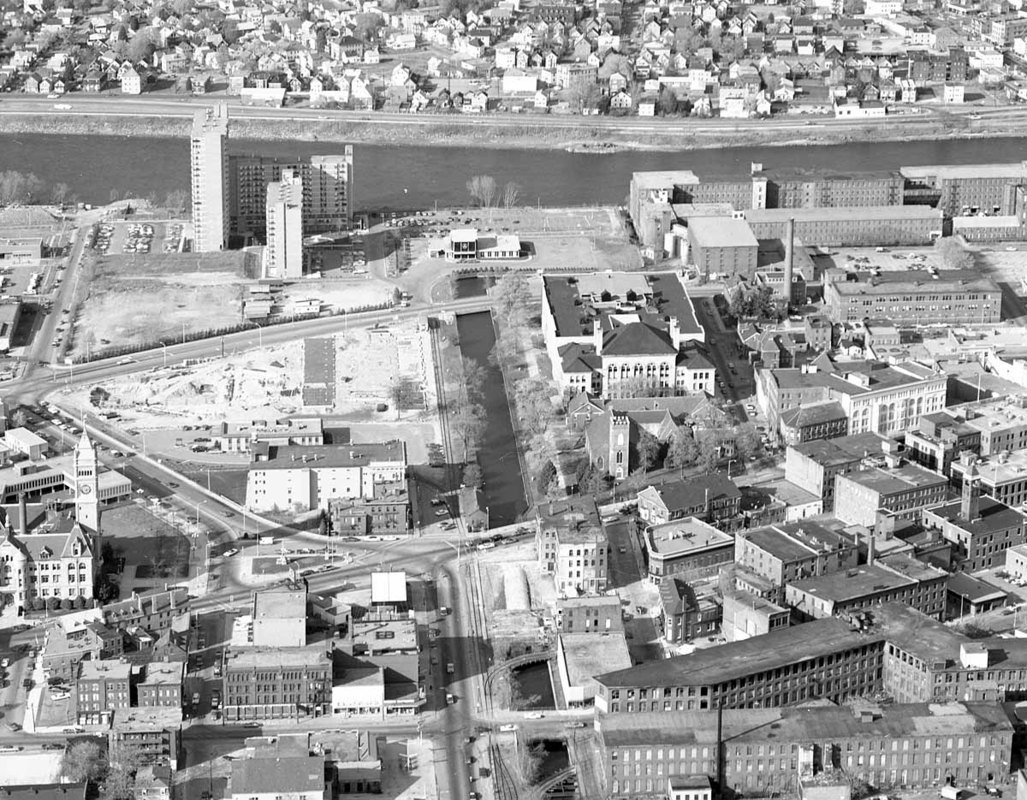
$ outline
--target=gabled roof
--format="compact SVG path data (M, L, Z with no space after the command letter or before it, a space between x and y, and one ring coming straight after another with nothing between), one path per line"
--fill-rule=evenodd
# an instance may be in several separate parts
M671 340L668 332L654 327L646 323L638 322L620 326L605 334L603 338L602 353L605 356L666 355L677 354L677 349Z

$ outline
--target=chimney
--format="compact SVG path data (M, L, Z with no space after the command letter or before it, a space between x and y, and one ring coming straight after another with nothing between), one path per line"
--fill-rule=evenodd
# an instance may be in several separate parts
M873 566L875 561L875 536L873 532L868 531L867 548L867 566Z
M783 297L788 304L791 304L792 298L792 288L794 264L794 237L795 223L794 218L789 218L786 229L785 244L784 285L782 291Z
M717 709L717 723L716 762L717 792L719 798L723 798L726 794L724 784L725 779L724 760L725 757L723 743L723 703L719 701Z
M22 537L26 536L28 532L27 523L27 501L25 493L19 493L19 533Z
M593 345L596 355L602 355L602 349L603 335L599 318L593 319Z
M980 478L975 464L971 464L968 470L964 473L963 480L961 503L961 518L967 522L972 522L979 518Z

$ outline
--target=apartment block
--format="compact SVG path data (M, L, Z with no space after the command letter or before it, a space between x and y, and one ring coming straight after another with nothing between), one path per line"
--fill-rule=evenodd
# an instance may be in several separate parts
M281 181L284 174L292 173L302 186L302 202L301 206L302 234L307 235L346 230L352 222L354 197L353 190L353 146L346 146L342 154L303 157L290 159L250 155L230 156L228 162L230 230L233 234L263 238L266 234L266 199L269 184Z
M168 766L172 771L177 770L181 753L182 708L158 707L143 708L120 708L115 710L108 734L108 751L113 761L127 755L137 758L144 764L159 764Z
M608 578L608 543L595 500L591 494L548 502L538 507L538 530L536 541L540 569L545 574L552 574L559 595L599 594L606 590Z
M303 206L303 189L302 180L296 172L284 170L279 181L272 181L266 187L266 226L267 244L264 252L263 275L264 279L294 280L302 278L304 269L303 234L302 210Z
M183 704L183 687L185 664L181 662L166 662L154 661L146 664L144 677L137 685L137 698L139 707L158 707L181 708Z
M228 200L228 160L227 153L228 125L228 110L226 105L218 104L198 111L194 117L190 141L193 248L195 252L215 252L225 249L228 243L229 223Z
M76 712L79 724L108 724L115 709L128 709L131 704L131 665L123 661L101 660L103 661L83 661L79 664L77 677L74 688Z
M568 597L557 600L556 613L557 629L564 632L614 632L623 630L623 621L622 608L619 597L611 596Z

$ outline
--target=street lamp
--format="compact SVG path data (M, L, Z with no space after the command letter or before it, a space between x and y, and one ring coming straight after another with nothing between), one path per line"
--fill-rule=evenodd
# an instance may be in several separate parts
M730 478L731 476L731 468L732 464L736 462L738 460L733 458L729 459L727 467L727 477Z
M162 348L163 360L163 367L166 368L167 366L167 346L164 342L160 342Z
M262 349L262 326L255 322L251 320L251 322L258 330L258 347Z

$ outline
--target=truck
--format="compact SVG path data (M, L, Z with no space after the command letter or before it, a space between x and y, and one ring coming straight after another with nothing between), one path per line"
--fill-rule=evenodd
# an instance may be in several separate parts
M944 800L962 800L967 791L952 785L946 785L940 788L940 797Z

